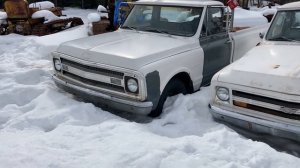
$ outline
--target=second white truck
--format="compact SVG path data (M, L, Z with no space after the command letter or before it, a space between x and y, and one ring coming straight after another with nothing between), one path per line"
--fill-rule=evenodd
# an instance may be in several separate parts
M279 8L261 44L250 51L241 59L228 66L216 74L212 80L211 85L213 95L210 105L212 114L215 119L256 132L264 134L269 134L294 140L300 142L300 57L298 52L300 51L300 2L293 2L295 3L285 4Z

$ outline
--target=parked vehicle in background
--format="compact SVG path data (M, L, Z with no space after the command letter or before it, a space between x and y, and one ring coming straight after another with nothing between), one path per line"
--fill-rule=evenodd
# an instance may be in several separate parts
M6 14L5 23L0 16L0 35L2 35L11 33L15 33L25 35L34 35L41 36L51 34L68 28L77 26L83 24L83 21L79 18L75 17L71 18L59 18L59 16L62 16L62 9L58 7L54 7L54 6L51 2L40 2L32 4L29 6L27 0L5 0L4 5L4 9ZM46 9L42 9L40 5L45 4L49 5L53 5ZM48 18L44 17L48 15Z
M229 33L229 17L225 16L223 3L216 1L148 1L134 2L134 6L120 30L113 32L67 42L59 46L56 52L52 53L55 72L53 78L58 87L103 106L118 110L153 116L161 115L164 103L168 96L172 96L181 93L191 93L199 90L201 86L209 84L212 77L216 72L240 57L260 41L258 34L261 28L253 28L234 33Z
M300 2L285 4L279 8L262 43L247 53L244 57L217 73L211 81L213 96L210 105L212 114L215 119L260 133L265 133L300 141L300 135L300 59L299 55L300 47Z

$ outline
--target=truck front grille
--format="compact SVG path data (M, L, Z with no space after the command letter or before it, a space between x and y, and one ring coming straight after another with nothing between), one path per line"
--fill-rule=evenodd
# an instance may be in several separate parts
M271 115L294 120L299 120L300 122L300 103L287 101L264 96L257 95L239 91L234 90L232 91L233 99L233 105L243 108L244 108Z
M100 74L107 76L114 77L114 78L123 79L124 75L124 73L101 68L88 66L86 65L80 64L76 62L61 58L61 61L63 65L71 66L72 67L83 70L84 71L93 73Z
M67 72L64 72L64 75L75 80L79 81L88 85L89 85L97 87L106 89L110 89L124 93L125 92L123 87L115 85L102 82L97 81L84 78L81 77Z
M68 78L78 82L90 87L108 91L112 91L121 93L125 93L124 80L124 73L111 70L99 67L95 67L82 64L69 60L63 58L59 58L61 59L62 67L62 75Z

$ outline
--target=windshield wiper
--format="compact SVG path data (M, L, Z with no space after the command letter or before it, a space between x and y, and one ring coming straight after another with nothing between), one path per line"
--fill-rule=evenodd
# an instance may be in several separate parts
M143 29L143 31L153 32L158 33L167 34L165 35L171 36L169 32L167 31L157 29L153 28L148 28L150 29Z
M128 29L138 31L136 27L128 26L123 26L120 28L124 29Z
M290 41L295 42L298 40L288 38L284 36L279 36L281 37L272 38L267 40L276 41Z

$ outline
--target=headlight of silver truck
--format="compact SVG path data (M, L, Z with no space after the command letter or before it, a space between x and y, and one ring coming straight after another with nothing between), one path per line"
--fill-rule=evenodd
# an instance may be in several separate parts
M224 101L228 101L230 97L229 92L230 91L226 88L222 87L217 87L216 93L216 97L217 96L219 100Z
M53 60L55 70L57 71L61 71L62 67L61 61L59 59L55 58Z
M129 77L125 77L126 89L126 91L132 93L137 94L139 90L138 80L135 78Z

